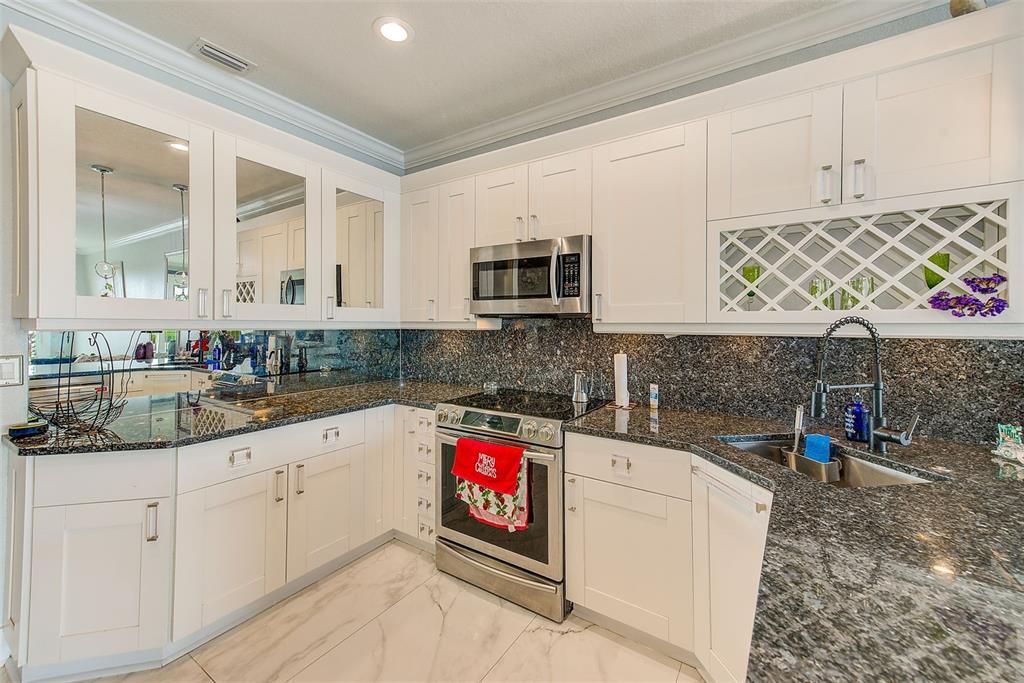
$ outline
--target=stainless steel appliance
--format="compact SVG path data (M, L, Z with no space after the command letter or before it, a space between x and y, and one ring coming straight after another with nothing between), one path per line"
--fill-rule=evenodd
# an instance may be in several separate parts
M281 274L280 287L281 291L280 304L304 305L305 301L305 269L282 270Z
M591 265L591 235L580 235L570 237L520 242L494 246L471 248L472 294L469 311L476 316L506 317L543 316L580 317L590 313Z
M527 391L500 390L469 396L451 404L439 404L436 410L437 498L435 527L437 531L436 563L439 569L483 588L556 621L562 621L567 613L564 584L563 455L562 423L598 407L604 402L599 400L574 404L569 396ZM456 480L452 474L457 440L464 437L487 442L525 447L529 478L530 516L528 529L513 532L483 524L470 516L467 505L455 497Z

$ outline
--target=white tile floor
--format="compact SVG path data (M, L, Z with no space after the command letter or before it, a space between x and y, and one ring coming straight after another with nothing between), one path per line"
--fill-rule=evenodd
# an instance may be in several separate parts
M431 556L399 542L391 542L276 606L161 669L102 680L130 683L209 683L283 681L647 681L702 683L695 669L573 616L558 625L436 570Z

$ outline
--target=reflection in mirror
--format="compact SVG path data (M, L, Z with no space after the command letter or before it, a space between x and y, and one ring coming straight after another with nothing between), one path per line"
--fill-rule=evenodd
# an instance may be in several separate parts
M76 106L76 290L79 295L124 298L188 300L188 195L189 166L188 141ZM178 293L167 287L167 252L181 253L175 273Z
M384 211L382 202L339 188L336 191L336 261L334 277L335 287L335 305L339 307L372 308L383 308L383 255Z
M305 266L306 251L305 228L305 179L297 175L239 157L236 162L237 192L237 244L236 303L305 305Z

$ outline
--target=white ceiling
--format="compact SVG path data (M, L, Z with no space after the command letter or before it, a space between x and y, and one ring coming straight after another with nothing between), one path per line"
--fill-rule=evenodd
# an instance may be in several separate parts
M474 1L335 1L291 0L195 2L191 0L85 0L89 5L183 50L201 36L256 62L260 68L245 78L404 151L408 162L462 147L473 131L487 130L489 138L501 137L501 121L509 133L523 131L522 114L544 108L547 123L555 113L551 104L565 101L565 115L573 114L573 96L598 91L605 84L629 82L629 78L716 49L724 66L743 54L755 35L760 50L776 36L781 49L800 32L803 45L809 37L839 30L822 18L844 12L851 31L865 26L873 17L890 18L900 7L920 9L922 0L604 0L492 2ZM388 44L372 32L371 23L380 16L397 16L410 23L416 35L408 44Z

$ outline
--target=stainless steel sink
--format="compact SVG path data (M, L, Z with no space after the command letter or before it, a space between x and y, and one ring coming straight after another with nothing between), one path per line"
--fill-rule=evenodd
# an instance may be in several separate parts
M928 483L947 479L938 475L914 468L914 473L898 470L880 463L852 455L849 449L833 446L833 458L840 462L840 472L838 481L830 482L834 486L845 488L872 487ZM788 460L782 449L792 447L792 438L786 439L754 440L743 440L721 439L729 445L772 461L783 466L788 466Z

